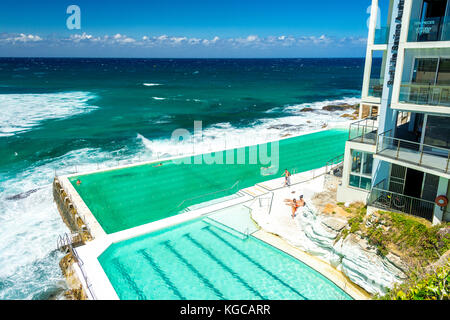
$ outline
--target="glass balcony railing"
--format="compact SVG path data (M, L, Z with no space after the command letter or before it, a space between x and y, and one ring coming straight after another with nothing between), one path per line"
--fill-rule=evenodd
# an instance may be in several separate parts
M428 168L439 172L446 173L450 173L450 149L443 148L407 140L395 138L392 130L385 132L378 135L376 147L376 154L391 159L401 161Z
M436 85L413 83L402 83L400 90L399 102L413 104L421 105L442 106L446 106L450 107L450 85Z
M450 41L450 17L437 17L435 18L428 18L424 20L411 20L408 37L408 42L438 41Z
M384 79L380 78L380 79L371 78L373 79L370 79L369 86L368 96L377 98L381 98L382 96Z
M378 122L378 117L371 117L352 123L349 128L349 140L352 141L369 144L375 145L377 140Z
M389 27L380 27L382 28L378 28L375 30L375 34L374 43L375 45L386 44L388 43L389 31Z

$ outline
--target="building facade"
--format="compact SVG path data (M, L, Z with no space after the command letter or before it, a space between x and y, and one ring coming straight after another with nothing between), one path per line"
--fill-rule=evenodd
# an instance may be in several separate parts
M367 204L370 210L379 209L400 212L424 218L436 224L450 219L450 208L447 204L450 192L450 0L372 0L369 32L359 121L350 126L349 140L346 144L342 184L338 189L338 202L361 201Z

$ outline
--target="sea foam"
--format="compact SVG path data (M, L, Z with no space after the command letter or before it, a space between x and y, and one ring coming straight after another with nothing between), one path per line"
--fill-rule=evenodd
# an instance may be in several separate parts
M49 161L40 161L25 169L12 175L0 175L0 207L0 300L11 299L43 299L65 288L65 282L58 265L62 255L56 249L56 241L59 235L69 231L62 220L53 201L52 188L52 182L56 172L59 175L72 173L76 171L85 172L98 169L98 163L102 163L102 168L117 166L117 159L125 159L118 155L92 148L87 148L72 151ZM14 195L23 194L28 195L17 199ZM138 155L129 161L138 161ZM37 190L30 194L29 190Z
M226 149L235 148L264 143L268 141L273 141L293 136L314 132L325 128L340 127L347 127L350 123L355 121L347 118L342 118L341 115L351 113L352 110L327 111L321 109L325 106L336 104L347 104L351 105L359 103L361 99L355 98L347 98L338 100L329 100L312 103L284 107L282 112L283 116L275 118L268 117L257 120L246 126L235 126L228 122L224 123L219 123L206 127L202 128L202 138L192 136L193 128L183 128L191 131L191 137L186 141L180 141L171 137L161 138L151 140L138 133L136 137L137 141L142 147L146 148L151 155L152 159L185 155L190 155L194 153L207 153ZM311 112L298 112L307 106L315 110Z
M96 96L88 92L61 92L63 93L35 94L0 94L0 137L12 136L17 133L27 131L38 125L45 120L67 118L79 114L91 111L98 108L87 103Z

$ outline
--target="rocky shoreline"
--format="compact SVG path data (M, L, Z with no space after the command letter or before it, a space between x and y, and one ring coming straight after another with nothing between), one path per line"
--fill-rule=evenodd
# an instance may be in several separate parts
M357 120L359 113L359 104L350 105L350 104L343 103L341 104L336 104L324 106L321 110L331 112L342 111L346 110L350 110L354 111L351 113L347 113L340 116L340 117L344 118L348 118L353 120ZM298 111L302 113L311 112L317 111L317 109L309 108L310 107L306 107Z

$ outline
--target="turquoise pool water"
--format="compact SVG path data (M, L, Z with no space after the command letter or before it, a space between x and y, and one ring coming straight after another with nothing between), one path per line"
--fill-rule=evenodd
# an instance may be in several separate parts
M193 300L325 300L350 300L349 296L324 276L287 254L251 236L246 236L226 226L222 226L209 218L204 218L115 244L108 248L98 259L120 299Z
M156 167L150 164L109 171L102 172L70 178L71 183L78 192L106 233L113 233L169 217L177 214L188 207L194 206L204 202L234 194L240 189L246 188L261 182L281 177L281 173L287 168L292 172L302 172L322 167L331 159L343 153L348 135L348 130L328 130L310 134L286 139L279 141L279 166L267 174L262 175L262 167L269 166L259 163L253 164L249 161L250 157L250 147L239 149L245 156L246 162L242 164L237 164L238 150L233 150L235 164L227 164L225 152L223 156L223 164L196 164L192 157L188 157L192 164L180 164L173 161L166 161L162 166ZM81 186L76 183L77 179L81 180ZM267 146L258 145L257 149Z

